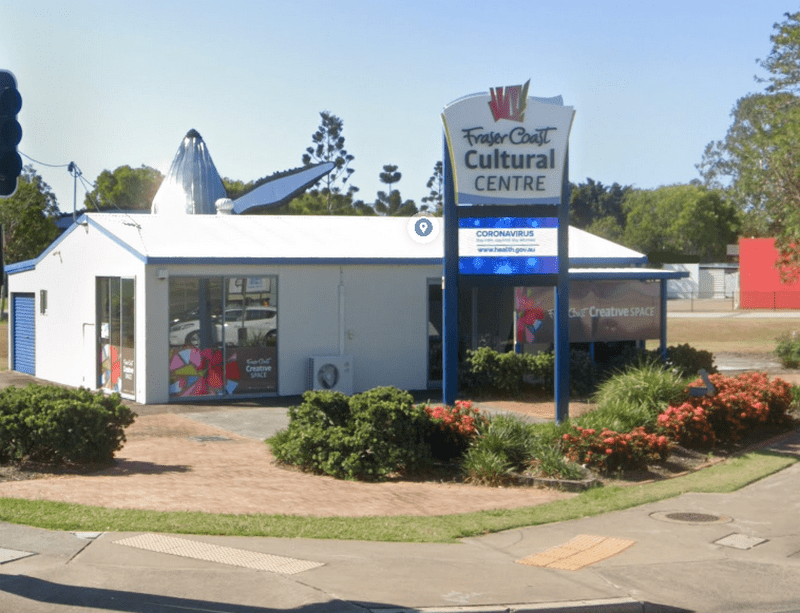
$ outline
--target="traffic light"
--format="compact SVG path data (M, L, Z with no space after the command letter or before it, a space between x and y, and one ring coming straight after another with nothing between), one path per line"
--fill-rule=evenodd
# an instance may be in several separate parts
M0 197L9 197L15 193L17 186L17 179L22 170L22 159L16 150L22 136L22 129L17 119L22 103L14 75L10 71L0 70Z

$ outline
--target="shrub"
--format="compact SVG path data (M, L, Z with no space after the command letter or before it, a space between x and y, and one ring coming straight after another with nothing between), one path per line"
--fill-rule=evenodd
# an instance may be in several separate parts
M644 361L637 365L630 366L601 383L593 397L599 408L582 417L579 423L584 426L605 427L622 432L626 432L637 426L655 427L657 416L670 405L682 400L684 394L685 382L680 375L664 368L661 364L651 361Z
M735 444L740 440L745 432L760 425L785 426L791 422L789 415L793 400L791 386L785 381L778 379L770 381L765 373L751 372L732 377L715 374L710 375L709 379L716 389L715 395L708 397L690 398L689 403L704 410L718 442L725 444ZM702 385L699 380L691 385Z
M659 431L667 435L674 441L686 448L706 450L714 446L716 438L713 428L707 418L706 412L703 408L695 406L687 402L675 407L669 407L665 412L658 416L657 420Z
M305 392L302 406L289 409L290 424L288 428L268 441L277 460L310 471L347 479L378 480L396 472L411 472L428 467L433 462L428 440L432 425L423 408L414 406L411 394L392 387L379 387L349 398L337 392Z
M475 446L485 448L502 455L514 470L522 470L527 464L531 453L533 439L531 435L530 426L518 417L510 415L495 415L491 419L484 435L476 442Z
M598 369L596 363L592 360L591 355L588 351L570 350L570 385L571 393L580 397L585 397L591 394L594 390L597 383Z
M24 388L10 387L0 392L0 461L4 462L25 460L47 463L66 463L99 464L111 462L116 451L120 449L125 440L124 428L134 423L135 414L121 402L118 394L108 396L83 389L68 389L55 386L43 386L32 384Z
M476 446L469 449L462 462L462 467L465 474L465 480L469 483L492 486L499 486L509 482L512 478L513 468L507 459L503 454L488 448L480 446Z
M606 474L618 470L634 469L644 466L653 461L663 461L669 453L670 443L666 436L649 433L643 428L636 428L627 433L620 433L607 429L599 431L595 429L586 429L576 425L571 432L565 433L562 437L567 456L571 460Z
M432 426L429 436L429 446L434 457L439 460L446 461L462 456L473 440L486 430L489 420L477 409L472 407L472 403L468 401L456 401L455 407L437 406L422 406L432 422Z
M777 340L778 342L774 352L783 367L793 369L800 367L800 335L795 331L781 335Z
M709 373L715 373L714 359L712 353L704 350L699 350L692 347L688 344L667 347L666 365L683 377L692 377L698 374L699 370L702 369Z
M524 354L519 354L512 352L500 353L488 347L482 347L476 350L467 350L467 371L463 380L464 387L508 394L513 394L519 391L523 377L528 370L528 361Z
M553 352L540 352L524 354L527 365L527 372L531 377L536 382L547 390L552 391L554 386L555 362L555 357Z
M560 445L556 443L555 445L540 446L534 453L530 463L529 470L537 476L545 478L551 478L573 480L580 480L586 477L585 470L579 465L566 459Z

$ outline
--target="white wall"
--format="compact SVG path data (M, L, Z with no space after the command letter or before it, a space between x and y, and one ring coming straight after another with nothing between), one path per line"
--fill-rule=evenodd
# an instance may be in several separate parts
M437 266L304 266L282 267L279 273L279 336L279 394L294 395L305 391L308 358L314 355L339 355L340 345L339 288L340 280L344 287L344 355L353 355L354 391L359 392L381 385L393 385L403 389L423 389L427 387L427 278L441 274L441 268Z
M680 279L669 279L667 282L667 299L684 299L697 298L700 286L700 269L699 264L664 264L664 269L691 273L689 277Z
M103 236L95 228L77 227L51 248L33 270L9 275L9 293L31 292L36 296L35 351L35 369L37 377L62 384L95 388L97 379L96 302L96 276L121 276L135 279L136 305L144 303L143 265L134 256ZM144 329L137 307L136 338L137 348L143 339ZM47 290L47 313L40 313L40 290ZM137 395L143 380L137 371ZM13 364L10 354L9 368ZM8 328L13 331L13 321Z
M427 387L428 328L427 323L427 278L441 275L441 266L292 265L282 266L182 266L148 266L147 275L148 292L145 303L147 336L138 347L146 347L148 359L145 374L139 360L137 380L145 379L141 402L164 403L169 401L168 384L168 281L158 279L158 270L166 270L169 276L255 276L278 275L278 395L298 395L306 390L308 358L315 355L339 355L342 337L344 354L353 356L354 392L360 392L381 385L393 385L403 389L423 389ZM344 328L340 331L339 283L344 287Z

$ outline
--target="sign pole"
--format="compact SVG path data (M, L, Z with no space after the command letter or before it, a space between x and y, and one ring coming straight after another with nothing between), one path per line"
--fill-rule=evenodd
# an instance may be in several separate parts
M445 138L443 150L444 212L444 246L445 250L443 268L443 400L444 406L454 406L458 392L458 346L459 342L458 319L458 277L459 273L458 221L453 174L449 148Z
M561 199L559 207L558 250L559 255L558 274L558 280L555 292L555 370L554 387L556 411L555 418L556 423L560 424L569 418L570 376L569 315L569 291L570 287L569 276L568 238L569 220L569 202L570 198L568 174L568 151L567 149Z
M443 400L446 405L454 405L458 391L459 324L458 319L459 280L462 275L466 285L525 286L556 286L556 421L563 421L568 415L569 392L569 280L568 235L569 196L566 169L569 135L575 110L563 105L562 97L528 98L529 80L526 84L492 88L490 92L463 97L446 106L442 114L445 132L443 169L444 173L443 368Z

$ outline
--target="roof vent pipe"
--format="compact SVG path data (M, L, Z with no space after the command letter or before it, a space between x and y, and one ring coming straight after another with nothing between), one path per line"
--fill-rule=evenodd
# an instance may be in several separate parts
M232 199L228 198L221 198L216 200L215 204L216 210L218 215L231 215L234 207L234 203Z

